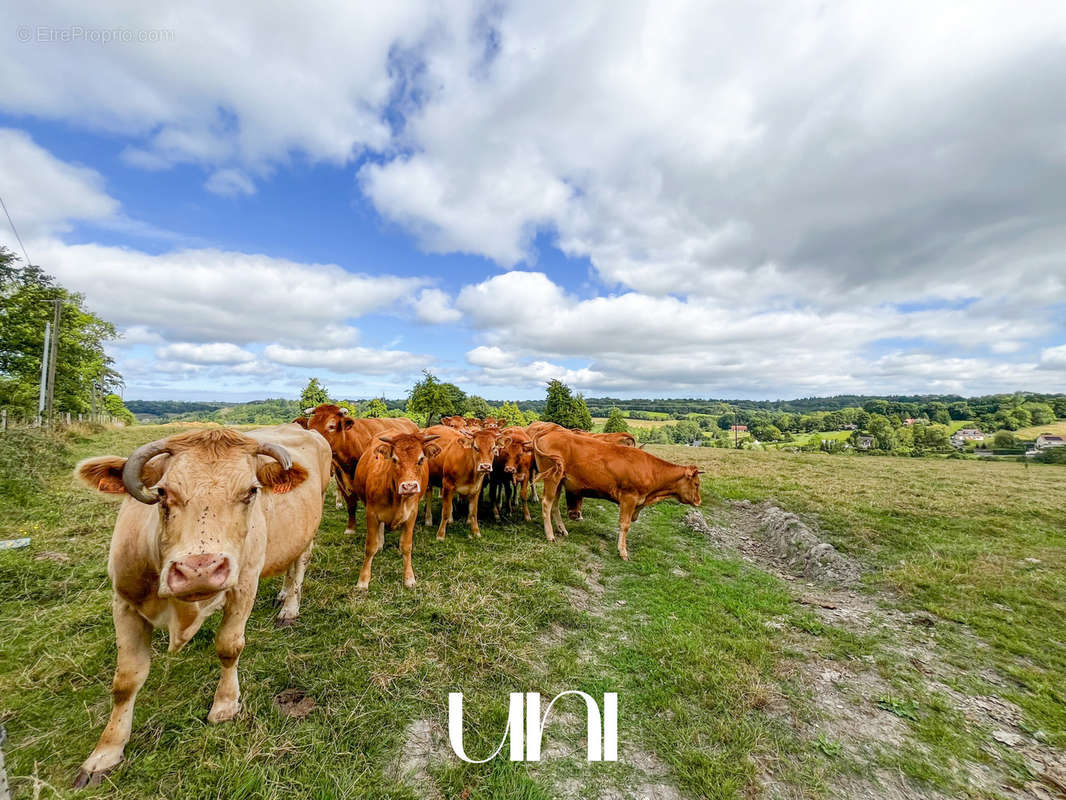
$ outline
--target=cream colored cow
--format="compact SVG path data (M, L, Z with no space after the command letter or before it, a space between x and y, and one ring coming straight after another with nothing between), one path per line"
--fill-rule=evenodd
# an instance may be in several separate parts
M331 447L318 433L289 424L242 433L226 428L186 432L139 447L129 458L104 456L87 459L76 466L75 475L97 491L128 495L119 509L110 550L108 567L113 587L112 606L118 654L111 717L97 745L82 766L74 786L97 785L121 760L130 735L135 697L149 673L151 630L162 627L169 629L170 651L178 651L194 636L208 616L221 609L224 614L214 642L223 670L207 720L213 724L234 718L239 709L238 659L245 643L244 633L261 578L285 573L277 624L288 625L298 616L302 582L322 513L324 493L330 478Z

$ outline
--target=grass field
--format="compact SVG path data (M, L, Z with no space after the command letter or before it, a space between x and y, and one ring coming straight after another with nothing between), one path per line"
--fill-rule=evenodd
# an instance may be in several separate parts
M301 620L293 629L274 631L270 599L277 581L265 582L250 622L241 667L243 711L234 722L213 728L204 721L219 670L211 640L217 617L178 655L167 655L162 633L156 634L152 672L139 699L126 762L104 786L79 796L224 798L365 797L551 798L617 796L748 797L774 785L793 796L839 797L837 787L876 769L896 776L917 794L935 789L958 797L964 784L959 764L988 762L988 731L968 728L943 692L1005 695L1022 709L1024 726L1055 746L1066 746L1066 553L1066 469L1035 466L654 447L655 453L706 467L704 512L713 520L730 512L732 500L769 498L820 523L828 539L866 568L865 594L890 608L926 610L938 620L929 644L963 671L949 687L935 688L876 631L858 632L820 620L799 596L808 589L760 570L681 523L683 508L669 502L644 513L630 534L631 563L618 560L614 547L615 507L593 501L569 538L548 546L539 522L484 524L482 540L468 539L465 524L455 524L441 545L422 527L415 538L416 590L404 591L392 533L367 594L355 590L359 545L343 535L344 518L328 504L308 576ZM119 453L178 428L152 427L81 436L57 459L40 458L48 488L28 494L8 486L0 496L0 539L33 536L31 548L0 552L0 721L8 728L8 767L16 797L62 796L105 723L115 657L105 560L116 502L73 486L68 467L86 454ZM565 689L620 693L620 755L618 764L585 764L576 725L548 732L578 752L531 766L498 759L479 766L423 754L412 732L446 725L447 692L462 689L466 702L466 750L474 758L492 753L504 728L508 691L539 691L549 697ZM906 728L905 745L856 757L844 732L821 726L823 710L804 675L820 663L874 670L889 689L854 701ZM290 687L307 693L317 705L304 720L283 716L273 698ZM1007 754L1005 772L1017 787L1033 777ZM679 794L653 794L661 783Z
M635 430L645 428L656 428L678 423L677 420L668 419L662 420L652 420L632 419L626 418L627 427L631 430ZM602 431L608 419L604 417L592 417L593 426L592 431Z
M1066 436L1066 420L1059 420L1049 424L1028 427L1015 431L1014 435L1019 439L1031 440L1043 433L1048 433L1053 435Z

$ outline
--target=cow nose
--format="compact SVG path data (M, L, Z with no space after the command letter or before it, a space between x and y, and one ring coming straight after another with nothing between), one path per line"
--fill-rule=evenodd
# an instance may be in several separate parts
M402 495L417 494L420 489L420 483L417 481L406 481L399 484L399 493Z
M504 471L507 473L513 474L516 472L516 468L513 466L505 466Z
M183 597L216 593L223 587L230 575L230 559L226 555L217 553L207 553L187 556L172 563L167 576L167 585L176 597Z
M483 472L491 472L492 468L492 462L480 462L478 465L478 471Z

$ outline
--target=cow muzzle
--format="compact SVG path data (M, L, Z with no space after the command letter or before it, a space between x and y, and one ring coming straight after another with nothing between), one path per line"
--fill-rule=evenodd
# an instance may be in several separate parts
M516 473L516 468L513 466L505 466L504 468L504 472L512 475Z
M172 562L166 576L166 584L173 596L181 600L192 601L204 599L216 594L226 588L232 573L230 556L219 553L208 553L187 556Z
M492 462L480 462L477 467L477 471L483 473L492 472Z
M400 483L398 487L398 493L401 495L414 495L419 493L420 489L420 483L417 481L406 481Z

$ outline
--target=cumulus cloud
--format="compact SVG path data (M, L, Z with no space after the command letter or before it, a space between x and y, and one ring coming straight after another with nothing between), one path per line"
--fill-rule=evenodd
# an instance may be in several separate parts
M239 164L262 170L298 151L317 161L345 163L366 147L385 148L391 135L383 113L393 95L395 63L400 54L448 23L463 29L476 12L474 4L455 0L434 4L402 0L379 6L323 4L265 14L254 1L220 5L202 0L187 5L179 16L131 0L88 6L68 0L47 0L29 9L6 5L0 9L0 27L11 32L19 25L68 30L73 23L85 29L160 31L160 41L133 43L68 42L61 45L31 42L0 48L0 110L67 121L124 134L135 142L125 154L129 163L154 169L185 162L221 166Z
M277 345L268 345L264 351L267 358L280 364L305 367L324 367L340 374L359 374L383 375L394 373L411 373L428 366L432 361L431 357L399 350L377 349L362 347L334 348L294 348Z
M432 324L445 324L455 322L461 319L462 315L460 311L453 307L451 299L448 294L438 289L423 289L414 302L415 315L420 321Z
M161 359L198 364L239 364L255 361L255 355L247 350L230 343L217 342L204 344L182 343L176 343L160 348L156 352L157 357Z
M0 174L4 177L3 195L24 239L68 230L72 220L100 221L109 218L118 213L119 203L105 192L103 177L95 170L61 161L36 143L23 131L0 127Z
M424 280L386 275L354 274L336 265L300 263L266 256L210 249L185 250L154 255L130 249L97 245L67 245L55 240L34 241L35 255L64 285L85 294L91 308L120 326L140 326L160 333L170 340L201 343L224 341L240 345L252 342L279 341L313 344L345 344L358 338L358 332L345 321L390 307L417 290Z

